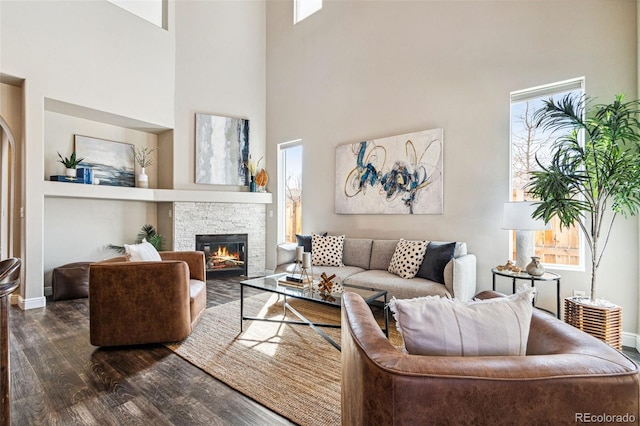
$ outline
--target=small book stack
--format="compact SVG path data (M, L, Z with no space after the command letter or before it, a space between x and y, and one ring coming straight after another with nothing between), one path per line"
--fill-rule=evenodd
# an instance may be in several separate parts
M308 284L312 282L311 278L302 278L290 276L286 276L278 280L278 285L289 287L298 288L304 288L308 286Z

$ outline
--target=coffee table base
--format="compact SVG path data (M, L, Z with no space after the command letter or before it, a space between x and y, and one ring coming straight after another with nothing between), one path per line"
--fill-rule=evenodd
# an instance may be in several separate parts
M341 346L325 333L321 328L341 328L341 324L335 324L315 323L309 320L290 305L287 301L287 295L283 295L284 299L283 308L283 315L285 318L287 309L297 317L298 317L300 321L290 320L280 320L268 318L250 317L244 315L244 286L241 282L240 295L240 315L241 319L240 324L240 332L243 332L243 321L248 320L255 321L272 322L289 324L294 325L305 325L310 327L335 348L339 351L341 351ZM383 331L388 338L388 309L386 305L386 292L384 298L385 329Z

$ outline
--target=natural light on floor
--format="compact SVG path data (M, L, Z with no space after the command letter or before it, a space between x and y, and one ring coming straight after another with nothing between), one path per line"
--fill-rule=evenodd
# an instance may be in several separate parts
M270 356L274 356L276 352L285 328L287 325L282 323L258 321L245 321L244 324L245 327L243 333L238 337L238 341L242 344ZM262 318L266 317L268 312L272 309L272 305L278 302L279 296L274 293L263 306L259 313L254 317ZM284 319L282 313L272 318L275 319ZM249 316L254 316L254 313L249 313Z

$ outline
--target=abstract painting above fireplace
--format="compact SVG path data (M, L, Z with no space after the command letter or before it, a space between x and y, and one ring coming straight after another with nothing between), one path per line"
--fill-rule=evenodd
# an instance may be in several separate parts
M196 236L196 250L205 252L206 270L207 279L211 279L234 276L247 276L247 234L212 234L204 235L200 234Z

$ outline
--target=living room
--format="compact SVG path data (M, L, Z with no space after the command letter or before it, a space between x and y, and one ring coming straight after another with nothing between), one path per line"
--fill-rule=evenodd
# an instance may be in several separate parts
M0 115L14 134L16 159L13 252L23 259L23 283L13 302L27 310L44 308L53 268L73 261L99 261L115 255L105 246L130 242L144 223L155 224L174 249L174 203L209 203L222 208L234 203L240 211L251 205L251 218L260 215L259 230L251 248L262 257L252 265L252 274L275 269L277 244L281 242L278 145L301 139L303 148L303 233L320 232L370 238L416 238L467 242L469 250L477 256L477 290L491 289L491 269L509 259L509 232L501 229L502 208L509 195L509 109L511 92L584 76L587 95L607 103L621 91L631 99L638 95L638 13L636 0L480 1L326 1L318 12L294 26L292 1L167 1L164 28L157 27L106 1L0 1L0 86L2 97ZM443 128L443 215L343 215L334 213L335 149L340 145L435 128ZM247 118L250 122L251 156L260 159L270 176L266 194L250 194L246 187L195 184L195 113ZM70 184L49 181L49 176L63 172L55 153L69 155L73 149L73 133L158 148L156 163L148 169L151 190L127 189L107 191L100 188L66 189ZM623 307L623 345L639 348L639 217L617 218L599 274L599 296ZM589 267L562 271L561 298L589 290ZM541 303L553 306L556 294L541 288Z

